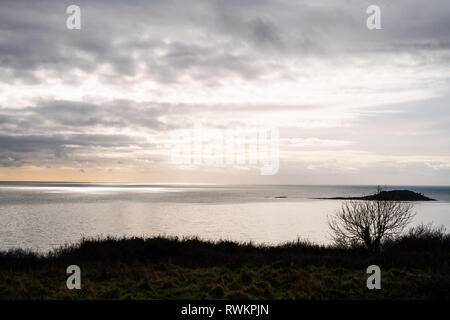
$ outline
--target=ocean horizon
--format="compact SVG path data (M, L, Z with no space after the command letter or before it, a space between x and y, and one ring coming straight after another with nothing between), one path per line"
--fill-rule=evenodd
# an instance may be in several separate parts
M299 238L321 244L329 244L331 240L326 218L340 208L341 200L322 200L314 198L360 196L372 194L378 189L376 185L242 185L153 183L29 182L0 182L0 250L20 248L43 252L47 252L66 244L76 243L84 237L148 237L157 236L198 237L205 240L228 240L270 245L275 245L295 240ZM450 228L450 186L405 186L385 186L386 190L403 189L415 191L437 200L432 202L416 202L414 208L415 216L411 225L428 224Z

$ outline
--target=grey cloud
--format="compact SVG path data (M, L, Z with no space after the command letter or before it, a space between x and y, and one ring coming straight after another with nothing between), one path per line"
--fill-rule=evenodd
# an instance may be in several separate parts
M111 64L118 79L127 76L133 77L139 74L141 65L145 66L146 76L164 84L178 81L183 74L211 85L230 75L251 79L264 75L270 68L265 61L267 56L279 59L300 59L305 56L315 56L331 59L336 55L348 55L386 51L390 52L405 51L414 53L417 47L427 51L437 48L448 50L448 31L450 27L450 2L442 0L434 1L432 5L419 1L381 1L383 30L372 32L365 27L366 9L370 1L323 2L274 0L270 1L187 1L77 1L82 9L82 30L70 31L65 28L65 7L72 3L68 1L33 1L2 1L0 15L0 66L3 70L3 81L24 80L31 82L39 81L33 72L42 69L55 72L62 78L72 70L77 69L94 74L102 64ZM156 52L167 52L161 55Z
M54 135L20 135L16 136L10 135L0 135L0 150L12 152L31 152L47 150L56 150L64 146L72 146L107 147L124 147L141 142L142 142L142 138L135 138L123 135L110 135L88 134L72 134L68 135L60 134Z
M77 132L81 131L94 130L97 128L104 128L119 129L131 127L150 132L167 129L167 125L158 119L159 116L167 113L167 109L162 105L153 105L134 103L127 101L115 101L101 105L81 102L63 101L42 101L35 106L24 108L4 108L0 109L0 131L13 133L17 133L25 131L35 133L46 133L50 131L72 131Z
M73 162L80 158L76 155L82 153L86 155L93 154L92 159L99 161L98 149L108 150L114 153L120 153L119 148L140 148L144 150L149 150L157 148L156 142L150 141L122 132L129 129L152 137L176 128L192 128L196 119L201 115L213 112L238 112L259 111L270 110L272 106L252 106L172 104L149 102L137 103L133 101L120 100L112 101L100 105L92 103L57 100L44 101L39 99L34 106L22 108L0 108L0 166L19 166L28 163L41 163L47 161ZM297 110L301 108L308 109L317 106L296 106ZM286 107L285 110L291 110L295 107ZM103 132L103 134L94 134L94 132Z
M136 102L128 100L116 100L101 104L60 100L40 101L38 100L34 106L23 108L14 108L0 107L0 133L21 134L25 132L29 134L47 134L51 132L65 132L82 133L98 129L108 129L121 130L125 128L132 128L141 132L154 133L163 132L173 129L191 127L200 114L213 114L217 112L226 113L240 113L272 111L275 107L279 112L296 111L318 109L322 107L318 105L296 105L290 106L258 105L250 105L230 104L226 105L192 104L177 104L153 102Z
M64 134L42 135L0 135L0 166L6 167L11 166L21 166L27 164L41 165L44 163L71 163L90 162L105 163L111 160L97 152L100 150L118 152L117 148L125 149L128 147L134 147L138 146L144 149L151 149L155 146L144 139L140 138L117 134ZM94 153L96 156L89 156ZM88 159L84 158L88 155Z
M65 8L74 1L42 1L2 0L0 4L0 83L14 84L15 80L41 84L47 80L35 72L44 71L47 76L75 86L83 81L86 75L97 75L101 82L113 89L128 81L152 80L165 87L187 78L206 86L219 86L235 77L245 81L258 80L276 70L282 76L290 71L282 68L284 62L295 62L302 66L309 57L326 60L344 56L346 63L352 64L355 57L362 58L379 54L386 62L387 57L407 53L414 57L417 63L434 65L441 69L448 68L450 59L450 1L437 0L430 3L420 0L377 1L382 10L382 30L370 31L365 27L366 9L373 1L349 0L345 1L239 0L152 0L103 0L99 1L77 0L82 10L82 30L68 31L65 26ZM261 112L277 108L280 112L321 107L317 106L301 106L283 107L268 105L247 106L237 105L170 104L157 102L111 101L100 105L86 102L36 100L35 105L20 109L0 106L0 166L13 166L50 161L88 161L77 155L83 153L89 155L94 148L114 150L120 147L154 148L150 142L122 133L128 129L151 135L163 134L174 128L191 127L196 119L206 113ZM400 117L367 117L366 130L359 131L368 149L378 151L387 146L389 151L402 150L399 145L412 145L414 141L389 136L400 122L405 126L407 120ZM433 153L430 140L440 136L439 145L445 146L448 133L448 113L441 109L435 111L441 117L429 123L421 120L431 117L425 112L414 109L418 114L409 121L440 132L422 136L423 151ZM336 133L323 128L313 136L327 138L332 134L351 141L354 134L351 129ZM383 136L375 136L381 123L388 129ZM104 74L99 70L106 65L112 68L112 74ZM235 124L241 124L247 120L243 117L236 116ZM390 139L391 144L378 144L377 139ZM90 161L100 161L98 152ZM82 71L79 77L73 71Z

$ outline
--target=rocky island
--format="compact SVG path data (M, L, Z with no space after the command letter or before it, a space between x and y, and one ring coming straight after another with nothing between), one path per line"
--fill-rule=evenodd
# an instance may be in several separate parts
M354 197L343 197L321 198L315 198L318 199L323 199L344 200L375 200L398 201L436 201L436 199L429 198L421 193L417 193L409 190L393 190L391 191L380 191L375 194L366 196Z

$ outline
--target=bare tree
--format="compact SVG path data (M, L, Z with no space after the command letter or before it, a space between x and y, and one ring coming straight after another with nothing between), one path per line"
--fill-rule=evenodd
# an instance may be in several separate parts
M332 231L334 241L338 244L344 246L359 244L363 244L369 249L373 251L379 250L381 243L384 238L391 237L401 233L410 222L414 215L412 212L413 204L409 202L390 200L383 200L381 196L373 200L352 200L344 201L341 208L334 217L328 219L328 224Z

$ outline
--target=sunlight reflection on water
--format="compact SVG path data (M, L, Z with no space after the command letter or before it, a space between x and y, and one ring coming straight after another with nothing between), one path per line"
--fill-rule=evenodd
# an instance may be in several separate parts
M275 244L296 240L298 237L320 243L329 243L327 215L333 214L340 204L340 200L312 200L298 195L299 189L278 187L270 189L261 188L257 190L243 188L238 191L231 187L221 188L178 187L142 186L138 188L111 186L70 187L66 186L43 186L36 189L31 186L13 187L7 186L0 187L0 249L19 248L46 251L63 244L77 242L81 237L106 236L152 236L161 235L187 237L198 236L203 239L216 240L252 241L256 243ZM433 222L436 226L442 224L450 228L450 202L445 202L416 203L415 210L417 214L414 219L413 224ZM285 199L274 199L281 194L290 196ZM345 189L337 192L346 193Z

